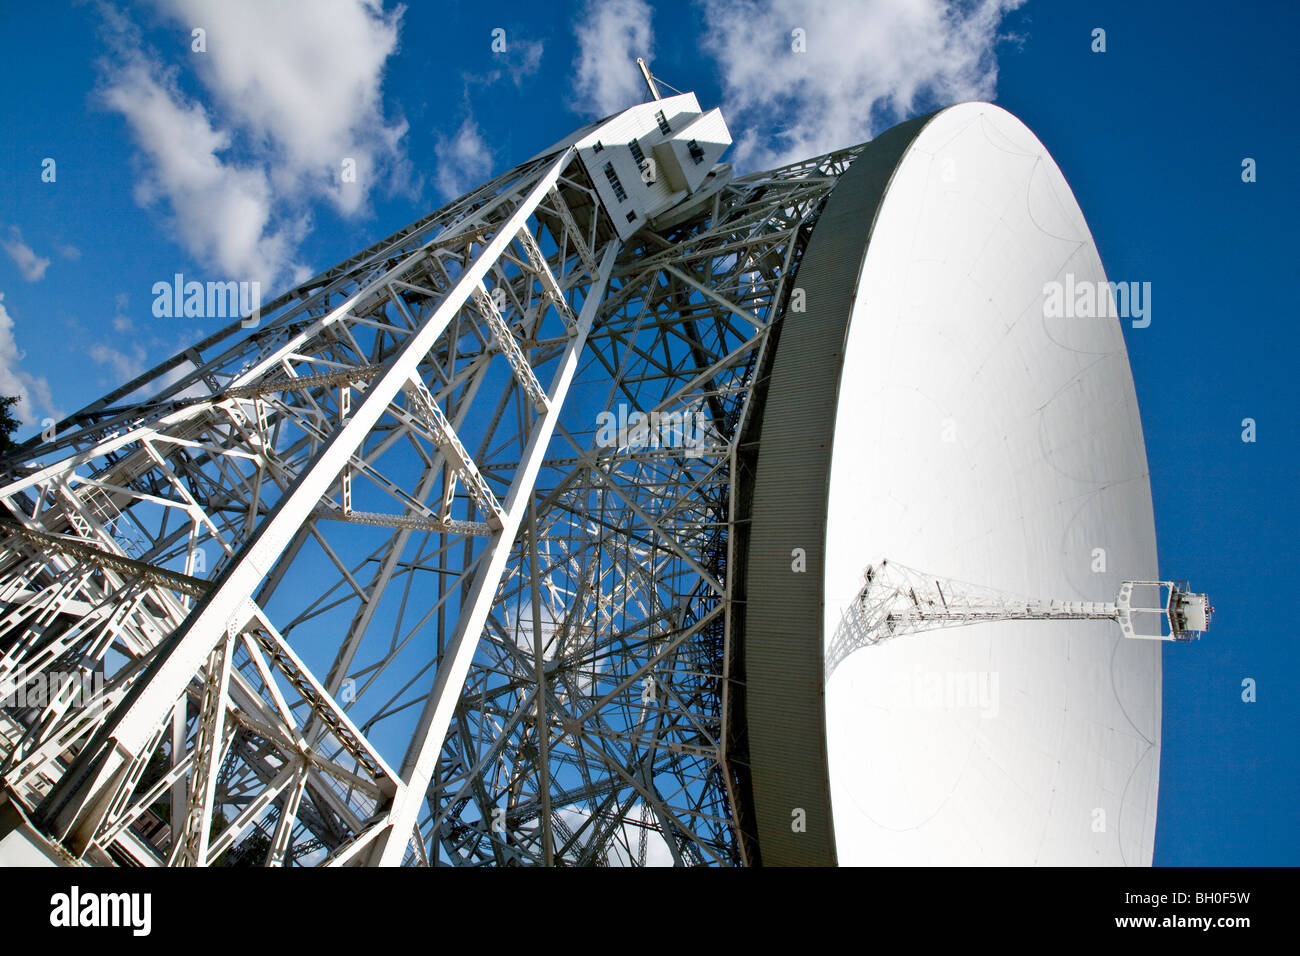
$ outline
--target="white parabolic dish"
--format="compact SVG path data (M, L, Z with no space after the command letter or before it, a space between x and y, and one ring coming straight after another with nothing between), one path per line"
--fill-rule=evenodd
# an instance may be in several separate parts
M828 643L868 564L882 556L937 575L1047 599L1111 600L1121 580L1158 578L1149 477L1136 399L1121 328L1116 318L1044 318L1044 283L1106 280L1086 222L1063 176L1042 144L1017 118L993 105L970 102L939 112L912 141L887 188L868 246L849 327L837 405L827 512L823 639ZM1151 864L1153 852L1161 731L1161 644L1123 639L1116 624L1101 622L1010 622L923 632L859 650L838 666L826 685L827 748L836 853L841 864Z

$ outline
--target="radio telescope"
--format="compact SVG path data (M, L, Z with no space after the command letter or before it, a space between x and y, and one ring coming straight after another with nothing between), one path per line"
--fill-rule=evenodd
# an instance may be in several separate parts
M870 143L742 177L722 160L731 139L724 117L688 93L662 98L643 64L653 99L576 131L533 158L345 260L76 413L7 459L0 480L0 862L100 865L549 865L1024 862L1150 863L1159 766L1161 657L1141 608L1188 636L1209 623L1204 597L1170 585L1160 606L1131 589L1160 587L1144 444L1122 336L1115 320L1045 318L1044 283L1105 280L1087 225L1049 154L1019 121L992 104L967 103L901 124ZM937 679L974 677L985 711L898 697ZM1011 593L1038 596L1039 620L988 611ZM917 567L921 591L883 585Z

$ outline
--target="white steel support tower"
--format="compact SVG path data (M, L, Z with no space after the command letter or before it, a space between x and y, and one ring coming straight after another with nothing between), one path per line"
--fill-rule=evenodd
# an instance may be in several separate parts
M743 863L723 732L734 467L759 360L822 200L856 153L852 149L738 180L718 160L730 139L720 118L688 94L645 103L591 127L270 302L256 322L236 322L61 422L52 441L30 442L5 461L0 490L0 769L5 799L54 847L87 864L353 865Z

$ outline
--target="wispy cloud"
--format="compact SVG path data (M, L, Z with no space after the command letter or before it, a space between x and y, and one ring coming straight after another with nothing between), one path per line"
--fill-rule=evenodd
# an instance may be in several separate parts
M8 238L0 240L0 244L15 263L24 279L31 283L42 279L51 262L49 258L38 256L23 240L21 232L17 226L10 226Z
M440 194L448 199L456 197L482 182L491 171L494 157L472 116L466 118L454 135L450 137L439 136L434 144L435 160L434 183Z
M652 58L653 35L650 5L643 0L588 0L577 18L575 32L578 45L574 81L575 109L599 117L623 110L644 100L644 88L635 64L636 57Z
M388 60L397 50L403 6L386 12L379 0L225 0L155 0L155 4L187 32L197 27L206 30L206 53L190 55L190 60L223 120L255 142L268 144L267 165L275 189L327 198L345 215L358 211L383 173L385 181L405 177L410 171L400 143L409 128L404 120L385 118L382 97L383 73ZM343 182L342 163L346 158L355 162L356 182Z
M140 375L145 369L146 351L141 345L132 345L126 353L101 342L90 346L87 352L93 361L108 368L112 372L115 384L122 384Z
M203 265L221 270L227 276L275 285L300 278L309 270L297 261L298 248L311 224L310 203L323 198L345 216L362 212L376 183L408 183L410 167L401 145L407 124L384 117L381 92L384 65L396 48L402 7L387 13L373 0L290 0L270 4L233 0L218 5L190 0L155 0L155 7L186 30L204 29L206 52L185 52L184 67L194 71L208 95L207 103L182 89L181 70L144 45L139 28L124 14L106 3L100 6L110 53L101 64L101 102L124 116L145 161L136 194L141 204L163 208L176 240Z
M767 168L861 142L899 121L920 111L970 99L991 99L995 94L998 69L995 48L1004 16L1025 0L970 0L959 5L930 0L702 0L707 27L701 45L719 64L724 95L724 111L733 130L745 130L737 139L732 161L749 168ZM794 51L801 38L805 52Z
M111 321L115 331L124 334L134 331L134 324L126 313L129 302L129 296L125 293L117 293L114 298L115 304L114 315Z
M265 170L255 165L240 165L221 158L232 143L229 133L214 127L202 105L188 100L178 90L173 72L137 53L129 53L102 91L105 103L127 119L138 145L148 159L148 170L136 189L137 200L147 207L162 203L170 212L170 225L178 241L192 256L230 276L273 282L291 269L296 244L305 230L305 219L276 228L272 222L272 192Z
M508 76L516 87L522 87L523 83L539 71L544 51L544 41L540 39L519 39L515 32L507 31L505 50L494 50L491 62L494 68L482 73L462 73L467 85L489 85L498 81L504 76Z
M44 377L31 375L20 367L25 354L18 346L14 336L14 323L3 302L4 294L0 292L0 396L17 396L21 399L15 408L15 417L25 425L39 424L42 412L56 419L64 417L54 407L49 384Z
M523 81L539 71L544 50L543 41L539 40L531 41L518 41L509 48L510 55L507 65L507 70L516 85L521 85Z
M451 136L436 130L434 146L435 156L434 187L442 198L451 199L480 184L494 169L495 155L474 118L472 103L479 94L508 77L516 88L522 89L527 81L539 71L544 51L544 41L540 39L522 39L518 31L506 30L505 37L497 36L494 29L492 55L489 61L491 68L483 71L462 71L464 119ZM504 50L496 45L504 40Z

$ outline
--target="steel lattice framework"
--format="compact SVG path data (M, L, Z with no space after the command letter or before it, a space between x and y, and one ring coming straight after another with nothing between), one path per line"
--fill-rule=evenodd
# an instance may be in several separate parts
M0 510L0 775L9 794L51 840L93 863L345 865L744 863L725 728L735 467L752 386L812 223L854 149L736 180L720 165L706 188L621 244L573 148L524 164L274 300L253 329L237 322L60 423L52 440L25 446L5 463ZM693 444L652 429L601 435L600 412L704 423Z
M863 574L864 584L846 608L834 632L826 657L827 678L850 655L861 649L913 633L998 621L1116 621L1125 637L1186 641L1199 639L1213 610L1203 594L1191 594L1187 582L1123 581L1114 602L1099 602L1033 598L922 572L886 559L868 565Z

